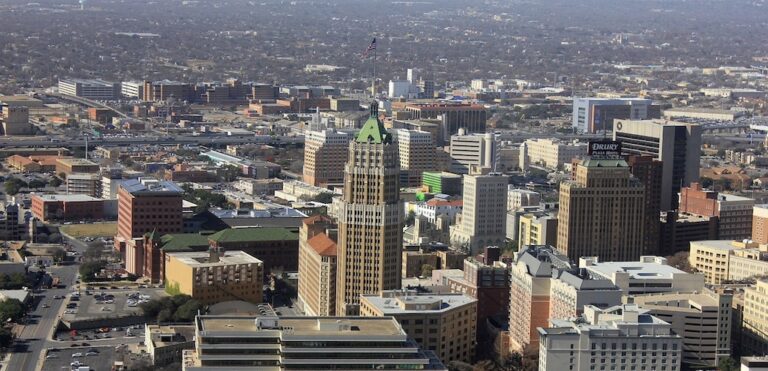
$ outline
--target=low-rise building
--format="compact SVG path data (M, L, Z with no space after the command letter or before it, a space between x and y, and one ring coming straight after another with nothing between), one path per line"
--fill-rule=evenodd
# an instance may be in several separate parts
M68 175L66 178L66 188L67 194L82 194L98 198L102 198L102 192L101 188L102 184L101 178L99 174L89 173L74 173Z
M689 264L705 277L706 283L715 285L731 281L738 281L768 275L768 246L752 242L715 240L697 241L690 243Z
M635 262L601 262L595 257L580 258L579 267L587 270L591 276L610 280L623 291L624 295L631 295L649 293L676 292L687 292L702 291L704 287L704 275L690 274L667 264L666 258L650 256L641 256L640 260Z
M264 273L269 273L274 268L280 268L285 271L294 272L298 270L298 234L287 228L257 227L244 227L227 229L220 231L209 236L211 247L227 250L240 250L263 262Z
M51 194L39 195L32 195L32 215L36 218L44 222L55 220L60 221L74 221L97 220L102 219L104 215L105 200L85 195L55 195Z
M768 284L768 280L762 279L757 281L756 285L745 289L742 330L742 336L741 347L743 355L763 355L768 354L768 319Z
M153 365L159 367L181 362L182 358L182 351L189 349L194 349L195 343L194 337L195 331L194 325L155 325L145 324L145 336L144 343Z
M424 349L434 351L443 362L459 361L464 362L472 362L474 358L475 348L477 300L462 294L417 294L413 292L394 290L380 292L380 295L362 295L360 312L363 317L379 317L392 316L398 321L408 335L412 338Z
M583 371L602 369L607 370L640 370L679 371L681 366L683 343L682 338L674 333L670 324L649 314L633 305L624 305L601 309L592 305L585 307L584 318L564 320L553 320L550 327L538 329L541 345L539 349L539 371L560 371L564 370Z
M255 303L261 303L263 299L263 266L262 261L242 251L226 251L222 253L215 247L208 252L166 253L165 269L166 291L172 294L186 294L204 304L211 304L224 301L239 300Z
M60 158L56 160L56 174L64 174L67 176L73 173L98 173L100 169L99 165L91 161L86 159L76 158Z
M690 369L708 368L717 367L721 359L729 357L731 353L732 315L731 311L732 295L719 293L706 289L699 293L671 293L636 295L628 298L629 302L633 303L645 310L650 314L670 324L675 334L680 335L683 339L683 346L682 363L687 364Z
M183 352L182 371L219 371L225 369L229 371L253 370L256 363L262 368L277 370L338 370L340 366L351 370L392 369L414 369L447 371L447 369L432 352L421 350L414 341L410 340L400 324L393 317L274 317L212 316L197 316L195 326L195 349ZM247 347L249 354L242 354Z

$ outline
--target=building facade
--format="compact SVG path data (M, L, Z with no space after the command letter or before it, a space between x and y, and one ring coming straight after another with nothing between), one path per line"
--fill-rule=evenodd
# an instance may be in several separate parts
M363 294L374 294L384 290L399 289L400 283L403 208L399 200L399 177L400 173L397 147L379 119L378 106L374 102L371 106L370 115L357 137L350 145L348 161L344 169L344 187L339 214L339 230L337 266L337 292L336 315L353 315L359 312L359 297Z
M753 242L717 240L695 241L690 243L689 264L705 277L707 284L717 285L731 281L739 281L762 276L768 272L768 247Z
M745 289L744 300L741 347L743 355L763 355L768 354L768 321L765 320L768 318L768 280L764 279L759 279L754 286Z
M451 136L450 145L450 152L451 162L450 171L459 174L469 174L471 166L493 169L496 145L493 135L489 133L483 134L465 134L463 129L459 129L459 134Z
M117 99L120 95L120 84L118 83L107 82L102 80L84 79L67 79L58 81L58 90L60 94L95 100L112 100Z
M185 294L206 305L220 302L236 300L250 302L256 304L263 302L263 265L261 261L241 251L232 251L220 252L217 248L213 248L208 252L166 253L165 278L166 291L172 294Z
M660 117L660 107L657 105L653 105L651 99L631 98L575 98L573 104L572 127L579 132L584 133L593 133L609 131L613 130L613 124L615 119L621 119L640 120L656 118Z
M590 159L581 160L576 168L574 180L562 182L560 186L560 210L558 214L558 226L557 245L559 250L575 261L584 256L598 256L604 260L636 260L642 255L645 241L644 227L645 219L645 187L631 175L628 165L624 160L614 159Z
M570 164L573 160L586 156L588 151L588 144L577 142L564 142L557 139L529 139L520 145L519 151L520 151L519 167L525 171L532 165L536 165L544 167L548 169L563 169L566 164Z
M508 184L508 178L496 173L486 175L464 175L463 207L460 220L451 230L451 241L454 245L463 247L473 254L488 246L502 246L505 241L506 192Z
M338 132L334 129L327 129L320 131L306 131L305 136L304 163L302 180L312 186L325 187L331 184L342 184L344 180L344 164L348 161L349 144L351 137L350 135L342 132Z
M431 134L427 132L399 129L394 131L393 139L397 144L399 152L400 174L400 183L401 187L416 187L421 184L423 172L436 170L436 166L435 157L436 155L434 142Z
M750 198L704 190L699 183L693 183L688 187L681 188L679 212L717 218L718 239L731 240L749 239L753 231L752 223L755 200Z
M336 292L337 246L332 229L337 228L331 219L323 216L317 215L304 220L299 235L299 272L298 297L303 306L303 311L309 315L324 316L335 316L336 300Z

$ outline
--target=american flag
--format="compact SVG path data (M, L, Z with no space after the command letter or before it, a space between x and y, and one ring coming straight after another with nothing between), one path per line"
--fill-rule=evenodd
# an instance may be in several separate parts
M370 44L362 54L361 57L361 59L363 59L367 58L370 52L376 50L376 38L374 38Z

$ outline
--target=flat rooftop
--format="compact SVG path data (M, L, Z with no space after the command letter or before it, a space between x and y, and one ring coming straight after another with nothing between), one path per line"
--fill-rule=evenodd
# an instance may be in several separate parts
M587 266L586 269L604 277L610 277L615 273L628 273L631 279L640 279L644 280L655 279L664 279L669 280L673 279L675 275L686 274L686 272L665 264L641 262L599 262L591 266Z
M475 302L478 300L462 294L410 294L408 295L399 295L392 297L373 295L363 295L364 299L384 313L386 315L393 314L416 313L439 313L446 312ZM408 309L411 308L418 308L419 305L429 309Z
M80 194L66 194L68 195L60 194L46 194L42 195L34 195L40 197L43 201L70 202L78 202L101 201L105 201L102 199L93 197L88 195Z
M262 261L242 251L227 251L222 255L219 256L219 262L210 262L210 252L201 251L203 252L181 252L167 254L187 265L194 267L206 267L221 266L241 264L247 264L262 263Z
M405 333L393 317L283 317L276 320L277 326L273 328L260 329L257 324L257 317L213 316L199 316L200 332L250 333L249 332L289 330L291 335L306 336L401 336L406 337ZM348 330L341 325L349 325Z

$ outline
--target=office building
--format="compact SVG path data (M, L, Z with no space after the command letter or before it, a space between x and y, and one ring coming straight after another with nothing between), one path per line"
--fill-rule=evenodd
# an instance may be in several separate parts
M120 97L120 84L96 79L66 79L58 81L58 92L63 95L74 96L94 100L114 100Z
M622 153L626 155L646 155L662 162L661 209L666 210L676 209L677 205L676 195L680 192L681 187L685 187L699 180L699 173L702 129L701 125L660 120L616 120L613 135L613 140L622 142Z
M573 102L573 116L572 127L577 131L581 133L597 133L613 130L614 119L621 119L640 120L651 119L660 117L660 107L657 105L653 105L651 100L647 99L633 98L621 98L617 99L609 98L576 98Z
M135 98L139 100L143 100L144 94L144 81L123 81L121 84L121 95L126 98Z
M686 292L701 292L704 287L704 275L690 274L668 265L666 258L650 256L643 256L637 261L613 261L603 262L593 257L586 257L579 260L579 268L585 269L592 277L610 280L623 291L623 295L631 295L651 293Z
M463 259L463 268L459 276L445 278L445 284L450 288L451 292L464 294L477 300L477 309L476 322L478 326L478 340L480 340L485 331L487 321L493 317L499 317L503 320L507 319L510 296L509 283L509 269L505 264L497 261L482 262L474 258ZM451 266L446 263L446 267Z
M506 231L505 234L507 239L511 241L519 241L520 237L519 230L520 220L523 215L530 214L536 218L543 217L549 217L553 216L556 217L559 209L559 203L555 202L556 203L547 203L529 206L523 206L513 210L513 209L508 210L505 216Z
M388 98L408 98L411 96L412 86L411 82L406 80L390 80L388 86Z
M326 187L329 185L336 185L343 184L344 180L344 166L347 162L349 151L349 143L351 139L351 135L342 132L338 132L334 129L325 129L317 131L306 131L305 136L304 163L302 180L309 185L320 187Z
M272 273L273 269L277 269L281 271L294 272L298 270L299 236L293 229L277 227L241 227L224 229L208 236L211 246L224 250L240 250L262 261L265 274Z
M768 357L762 356L757 356L753 357L741 357L740 364L741 366L740 371L768 371Z
M708 217L674 211L668 211L662 214L659 227L660 233L658 255L669 256L681 251L688 251L690 247L690 243L694 241L711 240L717 239L717 233L718 225L716 217Z
M503 246L505 241L506 193L509 179L495 172L488 175L464 175L463 209L457 224L451 228L451 243L464 249L473 255L487 246Z
M485 134L465 134L464 130L460 129L458 135L451 135L450 146L450 150L451 164L450 168L451 172L459 174L469 174L472 167L493 169L495 157L495 153L496 145L493 134L489 133Z
M460 195L462 192L462 176L460 175L447 172L422 172L422 184L427 188L428 192L435 194Z
M362 317L394 317L402 327L406 334L417 342L421 348L435 352L441 361L447 363L458 361L470 363L474 361L475 349L477 300L462 294L419 294L415 292L393 290L383 292L378 295L362 295L360 311Z
M516 210L522 207L531 206L538 206L541 202L541 197L540 193L533 191L525 189L516 189L514 185L509 185L507 192L507 210Z
M551 327L538 329L541 344L539 351L539 371L552 371L571 370L575 371L604 370L639 370L674 371L681 370L683 339L674 333L670 324L632 305L623 305L603 309L593 306L586 306L583 318L576 319L552 320Z
M558 214L558 226L557 245L559 250L575 261L584 256L599 256L601 260L617 261L638 259L642 254L644 246L645 200L645 188L637 179L632 177L627 163L620 159L599 159L587 158L576 166L574 179L560 183L560 210Z
M549 246L526 246L516 254L510 270L510 287L509 316L515 320L510 322L510 350L514 352L529 353L538 350L537 328L547 326L550 320L575 317L581 314L584 306L590 304L598 305L603 307L620 304L622 294L618 287L608 279L591 277L585 271L577 269L568 259Z
M144 343L146 347L146 351L152 361L152 365L158 367L180 362L182 358L182 351L194 349L195 344L194 337L194 325L155 325L145 324Z
M336 294L337 244L334 239L336 226L330 218L319 215L304 219L299 236L299 271L298 294L299 301L303 306L303 311L309 315L324 316L335 316Z
M62 173L67 176L73 173L98 173L100 169L99 165L91 161L86 159L76 158L58 158L56 161L55 170L57 175Z
M431 134L427 132L398 129L394 131L393 138L397 145L399 152L400 174L400 187L418 187L421 183L423 172L436 170L436 163L435 158L436 154L435 147Z
M256 304L263 302L263 265L261 261L242 251L221 251L215 247L206 252L167 253L165 257L167 261L165 265L165 290L172 294L181 294L188 295L205 305L213 304L226 301L244 301Z
M718 225L718 239L731 240L749 239L753 231L752 225L755 200L750 198L704 190L699 183L693 183L688 187L682 188L679 199L679 212L709 217L716 217Z
M32 127L29 122L29 108L26 106L20 106L5 104L0 105L2 109L2 123L3 135L7 136L22 135L32 135Z
M183 190L174 183L165 181L157 182L131 179L123 182L118 191L118 228L114 246L120 251L124 253L126 244L129 240L140 238L146 233L153 232L162 234L182 232L182 196ZM143 253L136 256L143 261Z
M67 194L82 194L100 198L102 197L102 188L101 190L102 183L101 176L97 174L85 173L74 173L69 175L65 178Z
M154 102L165 101L172 98L178 102L188 101L186 102L195 102L197 99L196 87L192 84L166 80L160 81L145 81L143 84L143 100L147 102Z
M710 368L717 367L721 358L728 358L731 354L732 315L731 310L732 294L721 294L705 288L703 292L635 295L627 299L632 303L645 310L651 315L670 324L674 333L683 338L683 344L682 363L686 364L689 369Z
M351 370L394 369L448 370L432 352L421 350L415 342L409 339L406 333L393 317L281 317L267 316L257 317L200 315L195 320L195 349L183 351L182 371L232 371L262 369L287 371L310 370L336 370L343 368ZM243 352L244 347L250 351Z
M768 321L765 319L768 318L768 280L763 278L756 281L756 284L745 289L744 298L742 332L741 347L743 355L764 355L768 354Z
M348 161L344 169L344 188L339 213L339 228L337 270L337 294L336 315L356 315L359 310L359 297L363 294L375 294L383 290L398 289L400 285L403 207L399 200L399 168L398 151L391 134L387 132L379 118L378 105L373 103L370 110L370 115L357 137L350 145Z
M755 242L761 244L768 244L768 204L763 204L759 205L755 205L753 209L752 231L751 235L751 239Z
M434 140L438 144L449 142L451 136L457 134L460 128L464 128L466 133L482 133L486 132L487 111L484 106L475 104L457 103L407 103L404 107L405 111L410 113L410 119L414 120L435 119L440 119L440 137Z
M520 217L519 228L518 232L519 234L518 246L535 245L542 245L557 246L557 231L558 220L556 216L549 215L537 216L534 214L525 214Z
M24 225L19 223L19 205L12 203L0 203L0 207L4 208L0 214L0 240L9 241L16 241L21 239L23 229L21 227Z
M556 169L561 170L568 164L572 163L574 159L582 158L587 155L588 149L588 144L579 142L566 142L555 139L529 139L520 145L519 151L520 151L519 167L526 171L531 165L535 165L554 170Z
M749 241L709 240L711 241L695 241L690 243L689 264L705 277L707 284L716 285L723 283L753 279L765 275L768 270L768 246Z
M44 194L36 194L31 197L31 204L32 215L39 220L43 222L60 221L75 221L96 220L103 219L104 215L104 200L95 198L87 195L66 195Z
M643 156L631 155L626 158L631 173L644 186L645 190L644 232L643 255L654 255L659 253L660 249L660 219L661 191L663 171L663 165L661 161L656 160L650 156Z

